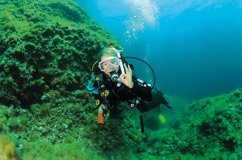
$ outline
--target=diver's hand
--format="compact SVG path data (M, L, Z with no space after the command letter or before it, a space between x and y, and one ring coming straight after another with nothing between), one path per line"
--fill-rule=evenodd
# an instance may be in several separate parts
M134 84L132 78L132 70L128 64L128 68L124 62L124 68L126 72L125 74L121 74L119 78L120 83L121 82L130 88L133 88Z

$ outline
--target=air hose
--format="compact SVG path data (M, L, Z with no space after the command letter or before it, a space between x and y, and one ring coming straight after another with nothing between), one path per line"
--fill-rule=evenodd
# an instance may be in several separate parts
M156 79L154 71L152 67L145 61L139 58L135 57L123 57L125 58L134 59L142 62L146 64L150 69L152 71L153 77L154 78L153 81L152 90L154 88L156 81Z

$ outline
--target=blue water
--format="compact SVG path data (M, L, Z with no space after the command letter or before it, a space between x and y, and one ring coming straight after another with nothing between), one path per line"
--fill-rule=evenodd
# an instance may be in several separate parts
M153 67L156 74L156 87L159 87L166 94L185 97L195 98L199 98L221 94L242 87L242 0L198 1L194 2L189 0L185 0L181 1L177 0L164 1L154 0L114 0L110 2L106 0L83 0L78 1L93 19L106 29L111 32L118 41L120 41L125 51L125 56L137 56L147 61ZM135 62L131 62L135 64L136 72L143 73L138 76L152 83L152 73L147 69L144 74L142 64ZM134 2L140 2L145 7L138 8Z

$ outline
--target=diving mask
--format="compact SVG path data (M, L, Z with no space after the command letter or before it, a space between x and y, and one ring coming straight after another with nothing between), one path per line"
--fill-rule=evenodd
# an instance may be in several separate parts
M108 69L113 70L118 67L119 67L119 61L118 57L110 57L108 58L103 60L99 62L99 67L101 71L106 71Z

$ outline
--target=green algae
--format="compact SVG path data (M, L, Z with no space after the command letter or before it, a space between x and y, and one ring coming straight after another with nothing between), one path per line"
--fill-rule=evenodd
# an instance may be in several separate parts
M141 134L138 121L139 113L128 109L125 103L118 106L122 112L115 118L108 118L104 127L96 124L97 112L93 110L95 102L92 96L84 89L86 81L91 69L91 65L96 61L98 51L104 46L110 45L119 46L118 42L113 38L111 34L100 27L87 15L79 5L72 1L51 0L47 1L14 0L10 2L0 2L0 112L0 132L6 136L1 136L9 142L11 148L4 153L12 153L15 148L12 144L16 145L16 154L10 157L14 159L103 159L221 159L241 159L241 129L241 113L242 108L241 89L221 96L207 98L195 102L188 106L183 100L177 101L174 97L169 97L175 109L170 112L163 112L167 120L166 124L155 124L155 131L150 131L148 126L145 134ZM147 117L155 116L152 112L148 115ZM148 117L146 125L151 124Z
M238 89L228 94L212 97L207 98L197 101L193 102L190 106L188 114L184 114L184 121L182 125L176 130L169 128L164 131L155 132L151 134L152 139L159 137L159 141L152 145L155 146L154 151L156 151L160 148L161 152L156 155L162 155L169 159L235 159L241 159L241 142L242 138L241 135L242 127L241 129L242 93L242 89ZM164 143L159 143L161 141Z
M91 69L91 64L94 63L97 57L97 52L103 47L111 44L117 46L118 42L112 37L112 35L100 27L92 20L88 16L79 5L71 1L28 1L30 0L20 1L6 2L0 13L1 17L0 34L1 34L0 41L0 83L3 87L0 91L0 98L3 104L11 104L29 108L32 103L41 103L41 98L47 93L53 90L58 90L70 92L83 88L87 76Z
M241 103L242 88L228 94L196 101L190 105L189 113L183 114L183 122L178 129L174 129L168 126L155 131L146 130L145 134L141 134L138 122L135 118L137 113L133 110L125 110L116 118L108 119L105 126L100 126L96 124L96 114L91 108L95 100L85 100L74 103L72 102L64 103L58 101L56 106L50 106L50 104L36 104L32 105L31 110L27 110L19 108L17 109L1 105L0 109L1 117L10 117L4 118L2 132L14 138L17 146L22 146L26 149L17 148L17 155L21 157L27 157L32 156L36 158L37 153L47 151L40 146L45 145L51 152L56 153L59 146L71 147L76 154L70 154L69 159L79 159L75 156L83 153L77 148L82 148L88 152L87 156L94 155L98 158L118 157L122 159L232 159L236 160L241 158ZM51 155L47 154L38 154L39 158L46 158ZM66 157L68 153L63 151L62 157ZM58 159L60 155L53 155L53 159ZM125 108L125 104L122 104L121 108ZM167 119L173 119L172 115ZM88 96L83 93L82 97ZM222 103L223 107L219 107ZM46 105L48 109L46 113ZM213 103L206 103L209 101Z

